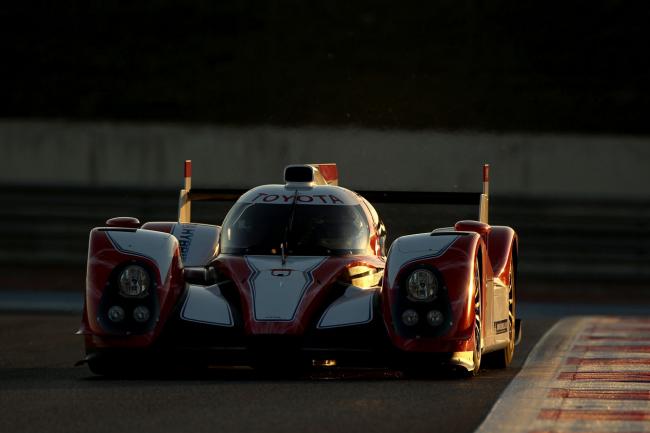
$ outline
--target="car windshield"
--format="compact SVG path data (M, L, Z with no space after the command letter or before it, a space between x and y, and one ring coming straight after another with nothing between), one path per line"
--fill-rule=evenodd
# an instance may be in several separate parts
M286 237L287 243L285 255L339 255L364 253L368 246L369 228L363 211L359 205L295 205L292 223L289 224L293 205L288 204L238 203L234 206L224 220L220 248L222 253L229 254L264 255L281 255L281 245Z

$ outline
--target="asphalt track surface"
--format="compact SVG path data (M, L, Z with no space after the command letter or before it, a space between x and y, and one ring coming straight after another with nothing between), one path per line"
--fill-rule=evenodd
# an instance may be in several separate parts
M388 432L473 432L482 422L503 390L520 369L527 355L538 340L564 313L555 307L555 315L542 310L547 307L534 308L525 323L524 339L518 347L512 366L505 370L483 369L479 377L460 379L443 374L425 378L411 378L397 371L383 370L333 370L314 372L297 377L270 377L243 370L211 371L200 375L159 377L144 379L106 379L93 376L86 367L73 367L74 362L83 356L81 338L74 334L80 320L77 314L22 313L0 312L0 432L173 432L338 432L357 431Z

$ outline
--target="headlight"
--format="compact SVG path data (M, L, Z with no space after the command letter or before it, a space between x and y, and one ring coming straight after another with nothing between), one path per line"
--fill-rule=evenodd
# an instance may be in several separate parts
M408 309L403 312L402 316L402 320L405 325L410 326L414 326L418 324L419 320L419 316L417 312L411 309Z
M408 298L414 301L430 301L436 298L438 290L438 282L433 272L425 269L418 269L411 273L407 280L407 290Z
M435 327L439 326L443 323L444 319L444 316L441 311L436 310L432 310L427 313L427 321L431 326Z
M120 295L128 298L143 297L148 293L150 282L149 274L143 267L136 265L130 265L125 268L120 275L119 280L119 291Z
M144 306L137 306L133 311L133 316L134 320L140 323L143 323L148 321L150 317L150 313L148 308Z
M124 320L125 316L125 312L123 308L119 306L113 306L111 307L110 307L107 314L109 319L113 322L120 322Z

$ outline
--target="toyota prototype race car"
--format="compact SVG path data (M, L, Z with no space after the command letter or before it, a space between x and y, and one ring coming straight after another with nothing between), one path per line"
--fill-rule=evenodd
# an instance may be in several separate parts
M471 376L477 373L483 361L499 367L509 366L520 334L520 321L514 316L518 237L511 227L488 225L488 165L483 166L483 193L420 193L368 191L359 194L339 186L336 164L290 165L284 169L284 184L259 186L248 191L191 189L191 161L185 161L185 188L180 192L178 221L140 223L135 217L110 218L105 225L90 232L85 300L80 334L85 338L86 362L95 374L112 374L133 371L143 372L162 366L246 365L261 368L306 365L394 365L434 370L444 364ZM386 255L386 228L368 198L377 202L477 204L479 219L458 221L454 226L396 238ZM220 226L190 222L191 203L203 200L236 201Z

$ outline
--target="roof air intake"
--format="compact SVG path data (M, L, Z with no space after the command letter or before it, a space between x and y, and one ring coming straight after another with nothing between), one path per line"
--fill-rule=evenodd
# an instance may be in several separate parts
M286 183L310 183L314 182L314 169L309 165L290 165L285 168L284 178Z
M296 187L310 187L318 185L338 185L338 170L335 163L320 163L318 164L296 164L285 167L284 175L284 179L287 185L291 184Z

